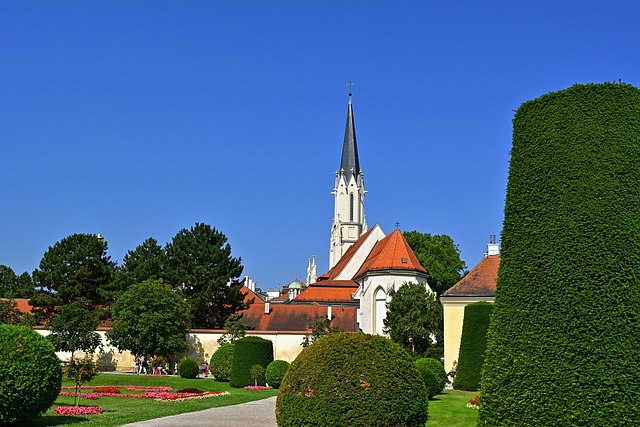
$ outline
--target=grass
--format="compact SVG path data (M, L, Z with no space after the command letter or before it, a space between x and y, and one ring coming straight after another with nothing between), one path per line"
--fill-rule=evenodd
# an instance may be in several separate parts
M227 383L217 382L210 378L189 380L171 376L157 377L150 377L127 374L102 374L87 384L91 386L158 385L173 387L174 391L185 388L197 388L203 391L228 391L232 394L228 396L177 402L159 402L152 399L138 399L114 397L101 397L97 400L80 399L80 406L99 406L103 408L103 414L90 416L65 416L53 415L53 410L59 406L72 406L75 400L71 397L59 397L46 414L24 425L26 427L64 426L87 427L103 427L118 426L129 423L216 407L239 404L276 395L278 390L254 391L232 388ZM470 427L475 426L478 414L477 410L466 408L467 402L477 393L454 390L445 390L445 392L429 402L429 417L425 427ZM70 382L65 381L62 385L74 385Z
M471 398L477 394L477 392L462 391L456 390L445 390L444 394L435 396L434 400L429 401L429 416L425 427L472 427L476 425L478 415L478 411L473 409L467 408L466 405Z
M90 386L159 385L172 387L175 391L185 388L197 388L203 391L228 391L232 395L211 398L172 402L159 402L152 399L140 399L116 397L101 397L97 400L88 400L80 398L79 404L83 406L100 406L103 410L103 414L88 416L67 416L53 415L54 409L59 406L72 406L74 402L74 397L58 397L53 406L43 416L23 425L27 427L62 426L91 427L103 427L118 426L129 423L146 420L216 407L232 405L261 399L276 395L278 390L255 391L233 388L223 382L217 382L209 378L192 380L169 376L159 377L150 377L127 374L102 374L85 384ZM65 380L62 385L74 385Z

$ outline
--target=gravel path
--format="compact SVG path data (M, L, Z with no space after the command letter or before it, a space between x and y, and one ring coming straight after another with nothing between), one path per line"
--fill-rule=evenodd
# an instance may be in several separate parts
M275 415L275 409L276 395L269 398L236 405L208 409L200 411L187 413L165 417L134 423L126 424L125 427L144 427L167 426L196 427L200 426L223 427L246 427L250 426L261 427L277 427Z

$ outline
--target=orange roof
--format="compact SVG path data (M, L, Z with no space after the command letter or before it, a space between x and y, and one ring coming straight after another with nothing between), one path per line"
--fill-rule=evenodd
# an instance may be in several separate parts
M315 303L307 305L279 304L271 304L269 314L264 313L265 305L252 305L249 309L242 311L243 317L243 322L256 331L286 331L309 332L308 325L314 323L322 317L327 317L328 311L328 307ZM356 313L357 307L346 307L332 306L332 325L337 326L347 331L357 331Z
M355 276L358 277L370 271L395 269L396 270L411 270L426 273L426 271L419 262L403 236L401 230L396 230L377 243Z
M358 284L350 280L343 280L337 281L333 280L310 285L293 300L297 302L301 301L308 302L316 301L329 302L353 302L352 296L356 291L358 287Z
M244 302L246 302L252 298L254 298L254 303L252 304L264 304L264 301L261 296L254 292L250 290L250 289L243 285L240 291L244 294Z
M483 296L490 297L495 296L496 290L496 285L500 260L500 255L491 255L484 258L464 277L457 283L442 295L446 297L451 296Z
M29 299L19 298L15 299L7 298L0 298L1 299L5 301L11 301L15 302L16 306L15 306L20 312L29 314L32 313L32 306L29 305Z

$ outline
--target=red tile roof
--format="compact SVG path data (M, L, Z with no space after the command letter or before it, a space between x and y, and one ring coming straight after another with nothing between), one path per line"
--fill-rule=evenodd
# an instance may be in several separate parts
M22 313L32 313L32 306L28 305L29 299L17 298L19 299L4 298L0 298L1 300L8 301L13 301L15 304L15 308L16 308Z
M443 296L481 296L490 297L495 296L500 259L500 255L492 255L484 258L464 277L456 284L444 293Z
M358 277L370 271L395 269L396 270L405 270L416 271L426 273L426 271L419 262L403 236L401 230L396 230L390 234L376 244L356 275Z
M296 302L311 302L315 301L324 302L353 302L352 296L356 291L358 287L358 284L350 280L332 280L310 285L293 300Z
M283 304L271 304L269 314L264 313L265 305L253 305L248 309L243 311L243 322L256 331L293 331L305 333L309 331L308 325L314 323L322 317L327 317L328 311L328 307L320 305L316 303L305 305ZM337 326L347 331L357 331L356 315L357 307L348 307L332 306L332 325Z
M241 291L244 295L244 302L246 302L252 298L254 299L254 303L252 304L264 304L264 301L261 296L251 290L245 286L242 286Z

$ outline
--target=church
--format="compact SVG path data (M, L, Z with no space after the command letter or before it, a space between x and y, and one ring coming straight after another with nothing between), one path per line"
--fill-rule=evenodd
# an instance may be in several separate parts
M329 270L320 276L316 275L316 266L314 257L309 261L307 283L295 281L286 286L281 295L273 297L264 297L256 293L254 287L250 285L244 289L247 298L254 298L254 302L249 309L243 311L243 322L255 333L274 331L306 334L309 326L322 318L329 318L333 325L348 331L361 331L366 333L382 335L386 313L386 304L389 300L389 292L408 282L418 283L430 289L427 282L428 276L399 230L386 235L378 224L369 228L366 221L364 174L360 167L351 92L349 94L347 116L339 171L335 175L335 181L332 193L334 197L334 212L330 232L329 259Z

